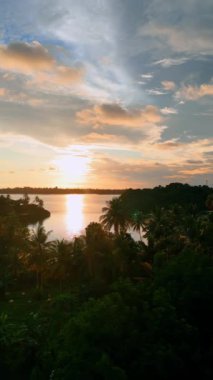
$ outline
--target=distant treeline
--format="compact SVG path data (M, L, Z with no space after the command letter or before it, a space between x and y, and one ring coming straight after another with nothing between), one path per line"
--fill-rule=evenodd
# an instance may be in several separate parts
M191 186L187 184L177 183L172 183L164 187L162 186L158 186L152 189L142 189L132 190L134 189L125 190L120 197L122 203L129 213L136 211L134 210L139 210L145 212L149 212L154 210L157 208L167 208L172 205L177 204L187 209L195 207L197 211L206 209L206 202L207 198L212 192L212 188L205 186Z
M117 195L121 194L124 190L118 189L90 189L70 188L60 188L56 187L52 188L28 187L17 187L13 188L4 188L0 189L0 194L104 194L113 194Z

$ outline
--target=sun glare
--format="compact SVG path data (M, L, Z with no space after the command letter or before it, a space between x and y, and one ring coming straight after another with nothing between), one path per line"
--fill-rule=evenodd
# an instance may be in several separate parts
M88 174L90 162L90 158L83 155L64 155L57 158L54 162L54 163L59 171L60 175L60 186L75 186L77 187L85 182L87 174Z
M66 207L67 211L66 216L66 228L69 235L72 236L78 235L82 232L84 224L84 215L83 211L84 203L84 196L79 194L75 194L70 195L66 195Z

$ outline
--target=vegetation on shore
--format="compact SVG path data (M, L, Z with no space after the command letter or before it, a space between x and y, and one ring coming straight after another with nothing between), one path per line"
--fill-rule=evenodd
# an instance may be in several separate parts
M43 208L43 202L37 195L32 203L30 203L30 199L28 195L24 193L23 198L16 200L11 199L9 195L5 196L0 195L0 217L4 217L11 216L18 219L23 223L27 225L34 224L38 222L42 222L42 221L50 216L50 212Z
M51 241L51 235L40 223L32 232L14 215L0 216L0 371L4 379L33 380L37 379L114 380L158 379L163 380L191 377L209 380L213 375L213 240L212 190L208 187L190 188L186 185L174 184L170 187L150 190L144 202L144 192L131 190L106 203L99 223L90 223L82 236L75 237L72 241L61 240ZM126 231L130 226L141 234L141 239L135 242ZM163 192L170 193L169 198L163 198ZM154 206L150 200L158 196ZM189 199L188 191L195 195Z

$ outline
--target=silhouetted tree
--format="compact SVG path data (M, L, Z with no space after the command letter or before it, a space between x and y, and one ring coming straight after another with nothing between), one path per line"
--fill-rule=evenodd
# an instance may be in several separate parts
M101 215L100 220L103 226L108 230L109 230L113 227L116 235L127 230L129 224L127 214L125 210L122 202L120 198L112 198L112 199L106 202L107 206L102 208L103 215Z

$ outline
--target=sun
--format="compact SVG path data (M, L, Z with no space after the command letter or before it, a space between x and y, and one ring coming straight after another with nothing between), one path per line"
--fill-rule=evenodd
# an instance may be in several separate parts
M89 171L91 159L88 157L84 155L61 155L54 160L54 163L57 168L59 174L59 178L60 186L79 186L85 183L87 175Z

